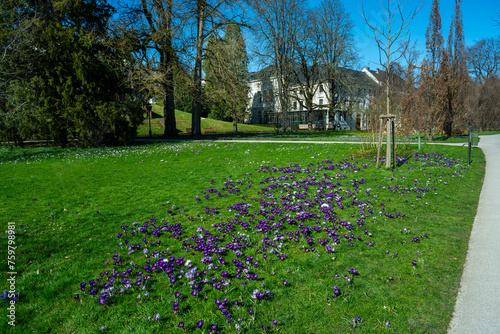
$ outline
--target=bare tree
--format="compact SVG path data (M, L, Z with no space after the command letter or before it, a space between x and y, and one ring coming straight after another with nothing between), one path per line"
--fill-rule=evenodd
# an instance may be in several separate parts
M408 136L415 131L417 131L420 140L420 118L421 106L422 104L419 98L418 92L419 74L414 64L416 65L420 54L416 49L416 44L409 48L405 56L405 59L408 65L404 74L404 85L401 98L401 105L402 111L400 117L401 130Z
M497 17L492 20L496 23L496 26L500 27L500 12L498 12L497 15Z
M174 73L178 60L178 51L179 35L184 23L182 19L183 14L178 3L173 0L158 1L154 0L138 0L128 2L120 9L121 15L119 19L115 19L113 33L118 35L124 47L129 49L133 57L129 64L124 64L129 67L128 72L136 87L145 97L149 98L163 96L164 127L164 135L168 137L177 136L175 113L174 90L175 86Z
M391 113L390 101L391 95L392 77L391 73L393 63L397 62L404 54L409 44L410 35L409 26L418 13L422 8L422 3L408 12L408 14L403 14L403 7L398 0L388 0L384 7L381 0L380 6L383 13L382 18L382 24L378 24L365 14L364 8L362 2L362 15L367 25L371 30L375 41L379 50L379 62L385 68L386 76L385 80L386 100L386 113L385 117L389 117ZM387 144L386 167L390 167L391 159L391 147L390 142L391 126L391 122L387 122Z
M496 76L488 77L481 85L478 81L472 83L468 100L469 107L471 111L471 125L480 130L481 131L490 131L494 130L498 131L500 128L500 78Z
M468 65L469 73L482 85L489 78L496 76L500 76L500 36L495 38L483 39L478 41L472 46L467 49L468 53Z
M481 40L468 49L468 62L469 72L472 76L472 80L467 100L470 114L468 118L471 125L481 130L496 130L500 129L500 38L490 39Z
M308 129L312 131L312 117L313 111L319 107L314 100L316 93L319 89L323 90L323 82L321 62L323 50L320 40L320 30L317 24L318 20L317 12L309 11L303 15L305 16L298 32L295 37L295 44L293 57L295 65L292 68L294 88L291 88L290 94L298 103L301 109L305 108L307 113L307 119Z
M246 26L242 19L242 14L233 14L237 1L235 0L195 0L196 31L195 53L195 63L193 75L193 81L194 85L193 94L192 123L192 133L197 136L201 135L201 113L203 108L202 95L202 65L205 42L209 36L225 26L231 24Z
M266 62L270 58L274 71L274 75L277 82L277 90L278 106L275 114L276 118L277 130L280 128L286 129L288 125L288 112L290 104L290 93L293 77L295 42L300 30L301 17L304 11L304 6L305 0L262 0L258 1L249 1L249 5L255 10L255 20L253 26L257 34L258 43L261 47L261 51L257 51L257 55Z
M352 100L352 78L348 75L350 71L345 71L344 68L351 68L355 66L359 59L355 45L354 32L354 24L349 13L345 9L340 0L324 0L317 11L317 20L320 31L320 43L323 50L322 57L324 68L322 69L327 89L325 91L327 97L328 105L327 106L330 112L342 110L342 103Z

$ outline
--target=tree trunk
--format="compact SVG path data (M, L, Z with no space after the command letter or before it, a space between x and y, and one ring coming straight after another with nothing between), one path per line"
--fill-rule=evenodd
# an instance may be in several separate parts
M174 91L173 64L173 56L169 50L162 52L161 59L162 67L165 73L165 76L163 84L164 99L163 100L164 105L163 109L164 113L164 136L169 137L177 136L175 114Z
M377 160L376 167L378 170L380 163L380 156L382 143L383 129L383 120L381 117L380 120L379 140L377 154Z
M175 113L174 90L174 56L172 46L172 38L171 34L172 24L172 4L170 0L167 9L166 31L167 33L165 44L163 47L163 59L162 64L165 72L164 85L164 122L165 126L164 131L164 136L169 137L177 136Z
M233 117L233 130L235 133L238 132L237 123L236 112L233 112L232 119Z
M307 115L308 129L309 131L313 130L312 125L312 112L313 110L310 106L307 111Z
M197 11L197 32L196 55L196 59L195 64L193 81L194 81L193 103L192 114L192 134L196 136L201 136L201 113L203 105L201 100L202 98L202 92L201 77L202 67L203 45L203 37L205 17L206 5L205 0L198 0Z

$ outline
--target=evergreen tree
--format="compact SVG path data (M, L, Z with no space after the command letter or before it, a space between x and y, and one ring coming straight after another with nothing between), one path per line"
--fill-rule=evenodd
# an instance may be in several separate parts
M204 101L205 108L211 115L211 117L222 120L228 120L229 118L227 107L222 99L219 95L219 89L221 84L223 83L220 77L221 67L224 62L223 59L225 56L224 52L225 52L223 44L225 42L218 36L212 35L208 38L205 50L205 59L203 63L203 70L205 74Z
M212 35L208 40L205 54L206 58L204 63L204 67L206 86L206 94L211 108L211 112L221 119L231 119L233 122L233 129L237 133L237 121L241 121L246 116L247 110L248 90L247 86L248 74L248 60L245 43L239 25L228 25L225 30L224 38L218 38Z
M21 133L22 123L25 118L22 106L27 108L28 96L20 102L17 97L22 96L21 91L25 90L26 84L20 84L25 80L30 78L34 70L38 52L33 48L34 42L34 22L33 18L36 14L31 11L27 1L10 0L0 1L0 137L6 141L13 141L18 142L22 140Z
M2 136L13 136L7 130L10 121L18 124L16 136L20 139L50 139L59 144L65 145L71 140L77 140L79 145L85 146L98 145L105 143L124 143L136 134L136 129L142 120L142 111L139 105L140 101L133 101L129 98L131 91L123 73L117 70L117 63L123 62L125 55L120 51L107 46L108 21L114 9L104 1L96 0L46 0L35 2L26 2L26 6L33 15L24 19L22 24L32 27L28 35L32 42L30 49L35 53L22 60L33 65L29 74L9 83L7 88L10 93L9 98L1 107Z
M226 0L217 1L205 0L197 0L193 2L195 6L193 13L196 18L195 54L195 62L193 74L193 84L192 126L192 133L197 136L201 135L201 114L204 107L202 83L202 64L204 60L204 47L208 38L212 35L218 33L224 27L231 25L246 25L234 19L242 17L238 15L231 17L235 10L239 11L235 6L238 2Z

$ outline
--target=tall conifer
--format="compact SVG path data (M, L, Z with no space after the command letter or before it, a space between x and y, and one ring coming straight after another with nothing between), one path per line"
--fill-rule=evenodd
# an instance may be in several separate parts
M423 61L422 66L420 92L426 107L421 110L422 125L428 137L432 137L434 133L440 126L443 120L443 117L440 87L438 81L440 74L443 55L443 43L441 20L439 9L439 0L434 0L431 11L428 27L426 33L426 55Z
M449 76L448 81L447 93L445 102L445 114L443 130L447 136L451 136L453 131L453 124L464 122L466 116L465 97L469 80L467 65L467 57L463 27L462 15L460 6L462 0L456 0L455 12L450 27L447 45L448 61L447 67Z
M248 98L248 90L247 86L248 74L248 60L245 43L239 25L228 25L225 30L224 38L209 37L207 44L205 55L205 61L203 67L205 73L206 85L206 94L211 106L211 112L220 118L233 120L233 128L236 133L237 129L237 121L243 119L247 110L246 105Z

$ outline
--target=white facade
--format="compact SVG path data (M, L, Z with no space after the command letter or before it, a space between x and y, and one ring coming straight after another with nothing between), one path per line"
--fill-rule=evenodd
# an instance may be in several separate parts
M339 108L334 110L327 108L330 101L328 83L323 83L318 86L312 101L315 106L312 117L312 123L315 128L328 129L338 129L339 124L342 130L359 129L366 129L366 111L369 107L371 99L381 85L376 76L379 74L366 68L362 71L344 70L352 76L352 84L349 88L349 93L342 97L337 96L333 99L341 99ZM259 72L252 74L249 83L249 99L250 117L247 123L258 124L276 124L278 115L282 112L277 94L278 90L277 82L270 69L267 68ZM294 97L289 97L288 120L289 126L298 128L302 125L307 124L307 111L304 105L303 92L301 95L300 85L290 87Z

